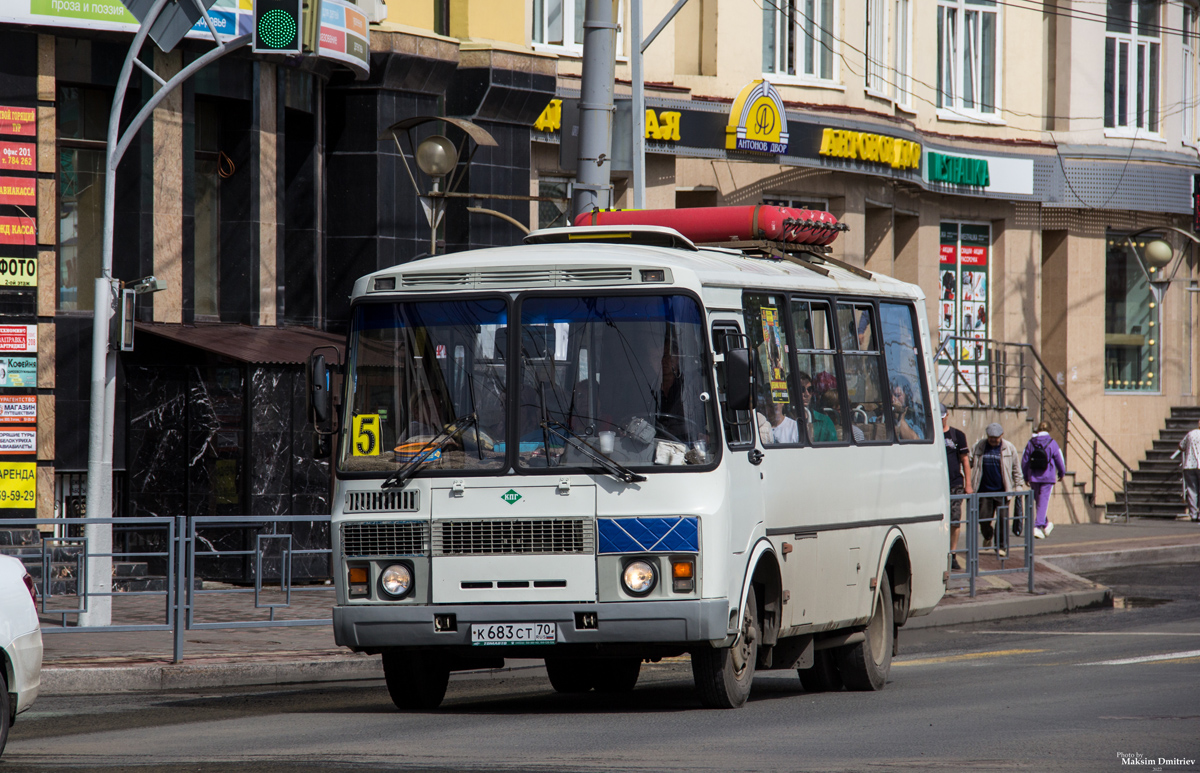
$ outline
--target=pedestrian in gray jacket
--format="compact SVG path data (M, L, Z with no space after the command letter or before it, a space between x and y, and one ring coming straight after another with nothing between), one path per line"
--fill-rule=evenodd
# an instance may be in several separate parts
M990 423L986 429L986 437L976 443L971 453L972 489L981 494L1013 491L1026 486L1015 446L1003 438L1003 427L998 423ZM998 556L1008 556L1008 521L1011 499L1007 497L980 497L979 504L979 522L985 548L991 548L994 538Z

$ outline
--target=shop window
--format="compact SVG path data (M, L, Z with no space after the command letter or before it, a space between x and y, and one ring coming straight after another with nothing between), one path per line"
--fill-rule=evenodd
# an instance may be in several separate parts
M553 201L539 201L537 228L565 227L571 224L568 215L572 193L572 182L567 179L542 177L538 181L538 196L553 199Z
M764 73L780 76L793 76L803 80L831 81L835 80L835 39L832 32L836 24L833 0L778 0L763 4L763 41L762 56Z
M1124 236L1109 231L1107 242L1105 282L1105 389L1111 391L1135 391L1160 392L1160 374L1159 311L1150 284ZM1148 234L1137 237L1136 248L1141 251L1156 236Z
M1157 133L1159 129L1159 65L1160 59L1159 0L1109 0L1107 7L1105 51L1104 126L1108 128Z
M533 21L531 38L535 46L553 47L571 54L581 55L584 35L583 24L585 17L585 0L533 0ZM616 51L618 57L623 56L623 10L624 4L623 0L617 3L615 11L615 20L618 25Z
M987 388L990 376L988 361L988 332L990 328L989 283L991 228L986 224L944 222L940 224L939 350L938 381L941 389L979 390ZM953 368L958 370L961 378L954 376Z
M60 311L89 311L93 309L94 281L99 274L102 262L107 124L112 98L111 92L101 89L61 85L57 94L58 174L58 221L59 259L57 307Z
M991 117L996 114L998 13L995 0L941 0L938 7L937 23L938 45L937 76L938 80L937 107L963 114Z
M197 101L195 105L195 195L194 214L195 220L193 285L194 289L194 311L196 318L205 321L219 321L220 235L221 212L220 201L221 178L227 171L227 160L223 159L219 147L219 108L211 102Z

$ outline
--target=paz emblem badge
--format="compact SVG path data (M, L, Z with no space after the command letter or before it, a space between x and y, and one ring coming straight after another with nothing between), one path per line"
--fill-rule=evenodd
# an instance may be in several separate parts
M520 494L514 490L510 489L502 495L502 499L511 505L515 503L523 497Z

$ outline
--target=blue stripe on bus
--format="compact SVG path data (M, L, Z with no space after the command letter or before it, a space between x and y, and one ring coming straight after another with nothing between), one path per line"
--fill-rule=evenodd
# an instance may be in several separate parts
M640 518L598 518L598 554L641 552L699 552L698 529L698 517L644 517Z

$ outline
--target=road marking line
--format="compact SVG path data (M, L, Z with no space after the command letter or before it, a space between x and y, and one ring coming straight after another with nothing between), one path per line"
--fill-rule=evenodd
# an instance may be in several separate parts
M1157 637L1166 636L1190 636L1195 637L1200 636L1200 632L1062 632L1040 631L997 631L993 630L981 631L966 631L950 629L946 629L946 633L985 635L1028 635L1051 636L1153 636Z
M988 658L1003 657L1007 656L1039 653L1047 651L1040 649L1012 649L975 653L967 653L956 655L893 662L893 667L958 662Z
M1081 664L1079 665L1120 665L1144 663L1159 662L1184 662L1196 659L1200 659L1200 650L1194 650L1192 651L1171 653L1133 658L1121 659Z

